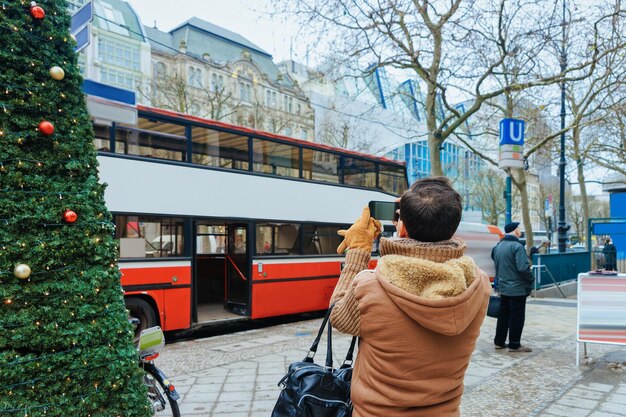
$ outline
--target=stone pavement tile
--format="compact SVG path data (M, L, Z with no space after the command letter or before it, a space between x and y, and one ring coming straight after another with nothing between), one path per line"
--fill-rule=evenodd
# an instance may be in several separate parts
M263 400L255 401L252 405L252 410L250 411L257 412L264 411L267 413L266 416L269 416L274 407L276 403L276 399L272 399L274 400Z
M179 407L182 416L191 416L198 415L207 416L210 411L213 405L209 403L192 402L186 401L180 402L179 400Z
M483 378L482 377L474 376L466 374L464 378L464 383L465 387L472 387L478 385L483 382Z
M256 372L247 372L245 373L229 374L229 376L224 380L224 384L228 384L229 385L233 384L248 383L254 382L256 378Z
M232 401L252 401L254 396L254 392L240 391L236 391L232 392L223 392L219 394L218 400L219 402Z
M247 412L221 412L218 414L216 413L212 413L211 416L220 417L249 417L250 414ZM183 414L182 414L185 417L187 416ZM267 417L267 416L268 415L264 416Z
M605 394L601 392L597 391L591 391L585 390L577 387L572 389L567 393L568 396L571 395L575 397L583 398L587 399L598 400L604 396Z
M219 392L199 392L196 390L187 394L183 399L182 403L188 403L186 402L195 403L214 403L218 401Z
M245 342L240 342L229 344L213 347L210 348L211 350L227 352L232 352L249 349L257 349L263 346L255 342L243 341Z
M205 377L199 376L196 380L196 384L201 385L205 385L209 384L214 385L220 385L226 380L227 376L227 374L223 374L225 375L215 376Z
M254 382L250 381L249 382L231 383L227 383L223 385L222 390L224 392L234 392L245 391L252 392L254 389Z
M557 404L565 406L569 406L587 409L592 411L598 404L598 400L586 399L582 398L571 395L569 393L561 398L557 401Z
M280 390L259 390L254 393L254 400L255 402L259 400L271 400L276 401L279 395Z
M267 390L279 390L278 383L279 379L278 377L275 381L263 382L261 382L257 381L255 387L256 390L262 390L260 391Z
M620 394L611 394L607 397L607 401L612 402L623 404L625 405L624 410L626 415L626 395Z
M589 415L589 417L623 417L623 414L619 415L621 414L608 413L596 411Z
M613 389L613 385L612 385L593 382L591 383L584 383L579 386L583 389L587 389L595 391L599 391L607 393L609 392Z
M244 415L248 415L251 405L251 401L228 401L224 402L218 402L212 411L212 415L218 416L227 415L224 413L246 413Z
M608 401L602 403L599 408L599 412L600 411L611 413L614 413L622 416L624 415L624 411L625 409L624 404L609 402Z
M222 384L220 383L199 384L201 383L194 385L193 390L193 392L202 393L216 393L221 391Z
M585 417L589 415L591 411L586 409L573 407L554 404L546 409L546 413L557 416L568 417Z
M626 384L620 384L614 392L618 394L622 394L626 395Z
M235 362L222 365L225 368L233 370L239 370L248 368L252 368L256 369L258 365L255 361L247 360L249 361L237 361Z

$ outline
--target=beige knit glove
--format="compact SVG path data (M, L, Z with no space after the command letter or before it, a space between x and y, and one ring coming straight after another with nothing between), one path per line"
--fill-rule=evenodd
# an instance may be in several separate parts
M380 222L370 216L370 212L368 207L363 209L362 214L348 230L339 230L338 235L345 237L337 249L337 254L342 254L347 249L360 249L371 252L373 241L382 231L382 226Z

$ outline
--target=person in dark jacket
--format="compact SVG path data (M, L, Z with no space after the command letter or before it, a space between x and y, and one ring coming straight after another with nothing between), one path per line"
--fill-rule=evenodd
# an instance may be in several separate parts
M617 253L616 246L611 243L611 239L607 238L602 252L604 254L605 262L605 270L617 270Z
M501 302L494 341L496 349L509 348L509 352L530 352L533 350L520 344L525 318L526 297L531 294L533 279L530 264L524 247L519 238L522 234L518 222L512 222L505 226L505 237L492 249L491 256L495 263L496 277L501 297ZM507 334L509 342L507 346Z

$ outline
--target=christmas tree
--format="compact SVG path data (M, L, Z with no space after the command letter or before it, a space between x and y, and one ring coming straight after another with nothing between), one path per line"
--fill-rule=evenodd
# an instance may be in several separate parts
M116 259L117 250L113 237L114 227L103 200L104 186L98 183L96 154L93 145L93 132L81 89L82 80L69 30L70 20L64 0L46 0L37 5L23 0L0 0L0 60L3 64L0 74L0 416L129 417L153 415L148 403L122 295Z

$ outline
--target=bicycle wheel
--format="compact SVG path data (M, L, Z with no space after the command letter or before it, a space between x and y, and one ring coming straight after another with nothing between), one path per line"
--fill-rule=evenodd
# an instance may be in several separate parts
M162 417L181 417L179 407L176 401L169 398L166 392L166 387L147 370L145 370L144 379L144 384L146 385L148 392L148 398L153 410L153 416Z

